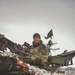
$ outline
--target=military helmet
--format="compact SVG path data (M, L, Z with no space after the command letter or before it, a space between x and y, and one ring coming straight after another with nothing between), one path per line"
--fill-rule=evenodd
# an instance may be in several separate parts
M36 37L41 38L40 34L39 33L35 33L33 36L34 39Z

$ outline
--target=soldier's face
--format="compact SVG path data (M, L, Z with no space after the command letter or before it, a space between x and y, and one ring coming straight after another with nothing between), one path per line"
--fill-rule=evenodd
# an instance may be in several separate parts
M34 43L36 43L40 42L40 38L38 37L34 37L36 38L33 38Z

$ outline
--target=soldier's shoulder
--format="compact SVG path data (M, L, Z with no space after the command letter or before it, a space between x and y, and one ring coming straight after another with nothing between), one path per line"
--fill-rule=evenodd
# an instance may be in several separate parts
M40 47L41 48L45 49L46 48L45 44L41 44Z
M40 45L46 47L45 44L42 44Z

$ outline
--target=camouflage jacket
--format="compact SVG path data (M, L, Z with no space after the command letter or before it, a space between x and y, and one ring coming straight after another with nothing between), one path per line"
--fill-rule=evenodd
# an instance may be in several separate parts
M41 42L37 45L35 47L34 44L31 46L30 51L31 54L39 56L39 57L43 55L47 55L47 49L45 45Z

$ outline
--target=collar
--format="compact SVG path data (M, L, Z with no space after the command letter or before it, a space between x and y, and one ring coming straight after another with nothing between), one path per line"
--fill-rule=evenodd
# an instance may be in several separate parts
M32 41L33 47L36 47L42 44L43 43L41 39L40 42L36 43L35 44L33 40L33 43Z

